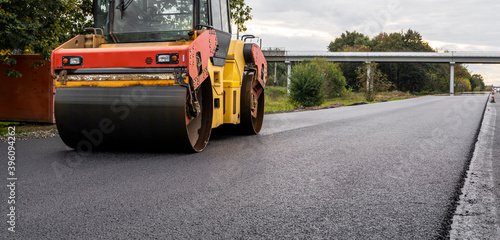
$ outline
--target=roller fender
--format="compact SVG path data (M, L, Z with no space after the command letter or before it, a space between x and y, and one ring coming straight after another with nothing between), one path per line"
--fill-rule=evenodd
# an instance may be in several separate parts
M257 69L256 73L258 77L258 80L262 87L265 88L265 84L267 79L267 62L260 48L257 44L251 43L246 43L244 46L243 52L246 63L247 64L254 64Z

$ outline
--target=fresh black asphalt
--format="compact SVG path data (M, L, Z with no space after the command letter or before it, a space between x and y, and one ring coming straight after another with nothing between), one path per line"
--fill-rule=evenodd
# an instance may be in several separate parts
M22 141L16 143L18 179L16 193L16 233L8 233L6 223L0 233L1 239L434 239L442 237L450 217L477 134L487 97L482 95L450 97L446 96L426 97L401 101L305 112L266 115L262 134L255 136L240 136L221 131L215 132L206 150L198 154L150 152L103 152L80 154L67 148L59 138ZM7 143L0 143L0 157L4 170L0 170L0 180L7 186ZM8 190L5 186L1 191L2 213L6 222Z

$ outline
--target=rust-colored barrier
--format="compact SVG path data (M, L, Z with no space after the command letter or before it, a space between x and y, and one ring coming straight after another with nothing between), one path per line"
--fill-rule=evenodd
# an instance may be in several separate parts
M0 63L0 121L15 121L30 122L55 123L54 112L54 107L55 85L53 80L50 75L50 62L41 59L40 55L14 55L17 63L13 68L22 74L24 76L16 78L6 77L5 74L6 70L13 67ZM43 61L45 65L33 69L32 65L38 61Z

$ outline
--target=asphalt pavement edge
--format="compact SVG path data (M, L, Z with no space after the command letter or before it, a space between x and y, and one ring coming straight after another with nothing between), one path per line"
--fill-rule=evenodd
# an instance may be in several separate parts
M485 111L477 143L476 143L469 169L467 173L464 185L462 188L460 198L452 220L451 230L449 234L450 239L500 239L499 232L500 228L498 214L499 199L496 198L494 191L494 174L492 166L493 160L493 153L492 153L497 113L495 107L488 101Z

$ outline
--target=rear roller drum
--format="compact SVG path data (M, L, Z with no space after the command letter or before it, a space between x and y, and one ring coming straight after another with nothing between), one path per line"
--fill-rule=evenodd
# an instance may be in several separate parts
M249 72L248 74L245 74L242 85L241 92L241 100L240 104L241 116L241 124L240 128L243 134L247 134L251 135L259 133L262 127L264 115L264 103L265 99L264 94L264 89L261 89L262 91L258 99L255 95L255 88L258 84L255 76L253 72Z

